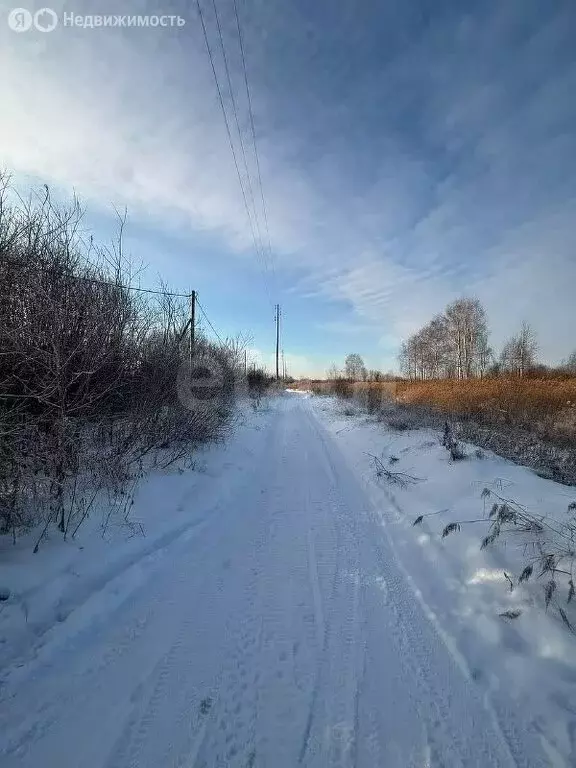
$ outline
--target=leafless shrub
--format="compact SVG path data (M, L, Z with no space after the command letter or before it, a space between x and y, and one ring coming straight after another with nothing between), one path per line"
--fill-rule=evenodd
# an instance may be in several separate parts
M110 248L100 248L84 241L81 229L82 209L75 198L67 208L53 204L48 189L24 201L11 192L8 177L0 175L0 532L15 537L20 529L39 526L37 546L53 526L65 537L73 535L92 510L98 495L124 517L134 483L154 462L164 467L187 456L194 443L215 437L226 416L227 397L221 397L209 408L186 407L178 397L177 375L189 353L181 340L188 313L187 302L164 292L146 297L126 288L134 278L123 256L122 240L125 217L120 216L118 241ZM209 349L227 363L231 351L198 339L196 343Z
M447 420L444 426L442 441L442 444L449 452L452 461L454 462L466 459L467 455L454 435L453 428Z
M264 369L254 366L247 372L247 379L248 393L254 410L259 410L263 398L272 385L273 379Z
M371 458L377 478L382 478L391 484L395 484L403 488L421 481L421 479L402 472L393 472L386 467L385 462L386 460L384 456L379 457L369 453L365 454Z
M338 377L330 382L330 391L337 397L343 399L351 399L353 395L353 384L348 380L342 377Z
M366 385L361 387L356 387L355 397L363 409L364 408L370 414L375 414L379 412L382 406L384 399L387 399L387 394L381 387L373 386L366 383Z

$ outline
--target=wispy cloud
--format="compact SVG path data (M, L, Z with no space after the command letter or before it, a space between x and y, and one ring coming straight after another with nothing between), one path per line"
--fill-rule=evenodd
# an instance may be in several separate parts
M575 303L568 287L576 276L572 228L576 213L576 65L573 47L576 21L571 3L515 2L464 8L458 3L423 5L420 13L398 2L359 7L350 0L338 5L322 3L304 11L297 4L249 3L243 6L246 43L272 243L283 288L313 300L336 301L348 308L341 333L372 332L392 346L460 293L477 294L487 306L498 343L526 315L538 329L545 357L553 359L567 353L574 340L567 328L576 321ZM227 250L250 258L252 240L196 14L179 3L171 4L188 19L184 31L59 30L41 40L3 32L0 47L1 161L6 167L77 191L96 204L125 203L137 217L153 217L155 227L179 226L212 233ZM230 3L219 3L246 137L249 133ZM314 324L320 336L339 327L318 316ZM209 4L205 5L210 35L216 35ZM146 11L144 3L132 3L134 13Z

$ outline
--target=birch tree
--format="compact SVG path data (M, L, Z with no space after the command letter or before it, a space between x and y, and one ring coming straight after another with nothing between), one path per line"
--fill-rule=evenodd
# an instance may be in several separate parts
M535 365L538 346L535 332L528 323L523 322L519 333L506 341L501 352L500 361L502 369L511 374L523 377L529 369Z
M345 362L345 372L347 378L355 381L362 380L365 378L366 367L362 358L358 353L354 353L347 356Z

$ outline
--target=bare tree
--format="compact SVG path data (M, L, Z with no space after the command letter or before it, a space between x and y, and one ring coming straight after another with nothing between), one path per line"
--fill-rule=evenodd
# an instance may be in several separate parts
M366 369L362 357L356 353L347 355L345 362L345 373L347 378L354 381L365 380L365 373Z
M519 375L523 376L529 369L535 365L538 346L536 335L534 330L527 322L523 322L518 338L518 365Z
M415 380L413 359L411 353L410 345L408 341L401 342L401 344L398 356L398 361L400 372L405 376L411 380Z
M571 353L562 366L570 373L576 375L576 350Z
M528 323L523 322L519 333L515 336L509 339L504 345L500 358L501 368L508 373L521 377L525 375L527 371L535 365L536 361L536 355L538 348L535 332Z
M327 380L333 381L337 379L341 376L341 373L334 362L328 369L326 373Z
M478 300L462 298L449 305L444 314L435 316L430 323L406 340L401 347L399 358L401 371L412 380L446 377L467 378L485 373L492 355L488 342L488 332L484 310Z
M445 315L448 340L455 365L457 378L464 379L472 377L476 371L475 366L478 359L478 351L484 344L487 337L487 328L485 312L478 299L462 298L450 304L446 309Z
M486 329L478 335L477 352L477 371L480 378L484 378L494 358L494 353L488 342L488 334Z

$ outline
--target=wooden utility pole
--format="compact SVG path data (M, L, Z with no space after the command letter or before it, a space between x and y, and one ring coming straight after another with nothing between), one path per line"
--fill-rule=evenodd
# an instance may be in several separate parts
M280 306L278 303L276 306L276 369L276 380L279 381L279 351L280 329Z
M189 349L190 357L190 375L192 378L192 372L194 352L195 340L195 321L196 299L196 291L192 290L190 298L190 351Z

